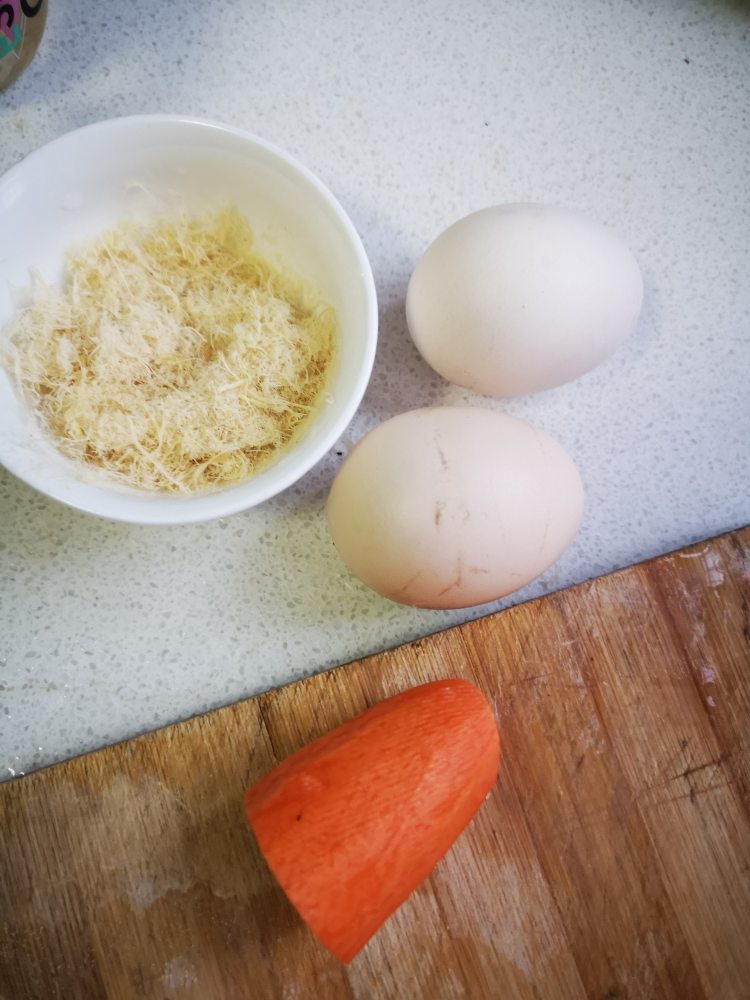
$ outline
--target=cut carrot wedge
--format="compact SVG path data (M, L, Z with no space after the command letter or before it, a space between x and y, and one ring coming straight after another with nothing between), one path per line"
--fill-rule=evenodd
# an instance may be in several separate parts
M245 811L264 857L283 890L318 940L341 962L349 962L389 916L425 878L473 817L495 780L499 764L499 737L490 706L478 689L464 680L445 680L419 686L380 703L290 756L245 793Z

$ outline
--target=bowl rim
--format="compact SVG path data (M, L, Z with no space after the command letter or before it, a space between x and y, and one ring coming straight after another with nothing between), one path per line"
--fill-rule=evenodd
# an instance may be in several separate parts
M171 525L199 523L231 515L261 504L287 489L308 473L331 449L347 428L359 407L369 382L374 364L378 337L378 308L376 288L372 268L360 236L344 208L328 187L302 162L279 146L247 130L212 119L180 114L155 113L120 116L90 123L64 133L34 149L0 176L0 188L12 183L37 159L47 155L56 147L84 134L143 124L156 126L164 124L203 128L234 136L272 155L294 171L317 193L343 229L355 258L366 305L366 325L364 351L359 366L354 390L348 394L340 413L329 431L301 462L293 464L282 474L258 489L256 477L215 492L185 497L139 493L132 495L98 483L94 484L114 505L114 510L106 510L107 505L65 494L46 481L44 474L37 476L29 472L5 452L3 437L0 433L0 462L12 475L39 492L73 509L112 521L148 525ZM294 444L287 455L295 455ZM117 500L126 501L121 510ZM126 502L137 498L138 504Z

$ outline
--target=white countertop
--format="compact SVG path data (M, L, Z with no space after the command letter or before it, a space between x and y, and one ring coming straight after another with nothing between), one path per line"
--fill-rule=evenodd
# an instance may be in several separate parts
M375 595L346 575L326 531L323 505L340 457L334 452L296 487L261 508L202 526L152 529L98 521L47 500L0 470L0 776L6 777L111 742L740 525L750 520L750 304L748 275L750 143L750 8L723 0L516 2L323 3L93 4L52 0L45 38L32 67L0 100L0 171L67 129L130 113L170 111L217 119L246 128L289 150L321 177L348 210L370 254L380 299L380 343L372 383L340 452L384 418L420 405L441 402L490 406L519 415L555 435L577 460L588 492L583 527L567 553L543 578L506 600L471 612L435 613L401 607ZM576 382L544 394L511 401L485 399L442 382L419 358L406 333L403 302L411 267L440 230L466 213L494 203L541 200L583 210L621 233L641 262L648 291L638 331L609 362Z

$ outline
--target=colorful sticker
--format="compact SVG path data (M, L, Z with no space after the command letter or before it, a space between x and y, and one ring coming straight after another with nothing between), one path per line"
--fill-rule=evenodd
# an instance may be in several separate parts
M22 37L20 0L8 0L0 4L0 59L18 45Z
M26 19L34 18L39 12L45 0L3 0L0 4L0 60L19 46L23 38Z

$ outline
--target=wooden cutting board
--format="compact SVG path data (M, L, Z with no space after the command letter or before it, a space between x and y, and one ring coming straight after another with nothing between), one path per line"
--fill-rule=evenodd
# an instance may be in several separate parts
M448 631L0 786L0 996L4 1000L96 998L450 998L749 998L750 982L750 529L745 529ZM290 752L378 700L420 682L463 675L478 684L495 705L504 755L499 781L475 820L431 876L348 967L339 966L312 939L266 869L242 816L242 790Z

